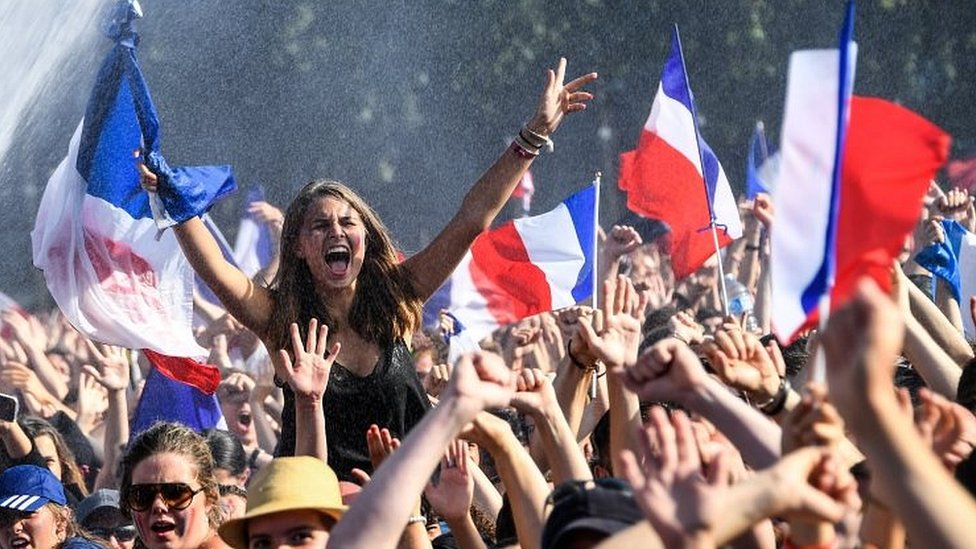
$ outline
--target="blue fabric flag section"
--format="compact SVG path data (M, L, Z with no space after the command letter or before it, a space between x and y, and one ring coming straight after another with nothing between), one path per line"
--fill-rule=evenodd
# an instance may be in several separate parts
M934 275L946 281L957 302L962 304L961 277L958 259L960 255L963 240L967 232L965 228L955 220L942 220L942 224L946 237L946 241L932 243L917 254L916 261L919 265L928 270Z
M762 122L758 122L756 126L750 141L747 158L746 181L746 195L748 200L754 200L759 193L770 193L770 188L760 175L760 169L769 157L769 150Z
M200 431L221 425L223 418L216 395L208 395L192 386L169 378L153 367L147 376L143 392L136 409L132 422L130 440L158 421L178 422Z

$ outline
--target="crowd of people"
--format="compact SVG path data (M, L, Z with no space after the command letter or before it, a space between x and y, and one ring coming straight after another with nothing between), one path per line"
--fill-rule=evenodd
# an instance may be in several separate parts
M741 204L745 234L684 281L672 279L665 241L645 241L632 226L613 226L600 241L598 308L581 305L526 317L481 341L481 351L447 362L453 329L446 313L437 327L421 328L421 307L500 212L520 179L567 115L585 109L594 73L565 82L566 61L549 74L537 110L512 144L473 186L455 216L424 250L400 262L389 231L364 200L342 183L320 179L305 186L284 213L267 203L255 209L277 236L278 254L271 267L250 279L225 260L210 231L196 218L175 227L183 252L223 306L198 300L198 338L223 378L216 392L226 426L202 432L168 421L134 433L131 422L150 363L140 353L90 340L70 326L58 312L5 311L0 342L0 392L18 397L20 416L0 424L0 549L106 548L200 549L456 547L544 549L597 547L968 547L967 517L976 518L976 370L973 347L963 336L960 304L947 285L916 262L917 253L946 239L940 220L951 219L976 232L976 211L966 190L942 193L934 182L903 255L891 267L893 293L863 279L849 302L833 313L825 329L808 331L787 345L770 335L769 233L775 229L774 204L765 194ZM724 316L718 285L720 272L748 289L756 305L738 316ZM146 190L165 192L166 182L140 165Z

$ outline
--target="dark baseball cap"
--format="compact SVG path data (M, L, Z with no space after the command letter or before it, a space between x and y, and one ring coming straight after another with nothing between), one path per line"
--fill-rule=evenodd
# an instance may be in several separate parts
M75 510L75 515L77 522L83 525L88 518L96 511L100 509L107 508L113 509L120 512L119 491L111 489L99 489L88 496L78 504Z
M584 481L568 481L557 486L547 500L553 506L543 530L542 549L556 549L564 542L573 538L573 534L588 531L610 536L642 520L643 516L633 498L631 487L624 481L614 478Z

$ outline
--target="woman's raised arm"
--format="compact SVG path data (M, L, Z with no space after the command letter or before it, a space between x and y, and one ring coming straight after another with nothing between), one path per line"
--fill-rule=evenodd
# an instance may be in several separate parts
M228 312L260 337L266 333L266 327L271 315L272 303L270 292L254 282L235 266L225 259L213 235L199 217L194 217L173 227L181 248L196 273L210 288L219 299ZM139 162L139 168L142 178L142 186L149 191L155 191L158 185L157 177L143 164Z
M488 228L505 203L539 151L567 114L586 109L586 102L594 98L591 93L579 90L597 78L597 73L588 73L564 84L566 60L562 57L556 70L549 69L547 82L535 114L521 131L518 138L481 177L467 193L459 210L448 224L428 246L410 258L405 263L420 297L425 300L449 277L477 236Z

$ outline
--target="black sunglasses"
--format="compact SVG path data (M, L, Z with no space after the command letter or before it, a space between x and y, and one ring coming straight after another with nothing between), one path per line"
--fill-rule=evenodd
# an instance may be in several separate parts
M157 495L161 496L167 507L173 510L182 510L187 508L191 503L194 496L204 490L202 487L195 490L185 483L160 483L158 484L135 484L129 488L126 500L129 508L134 511L141 512L147 510L155 500Z
M96 537L107 540L114 536L118 542L127 542L132 540L137 536L137 531L134 525L128 525L112 528L90 528L89 532Z

